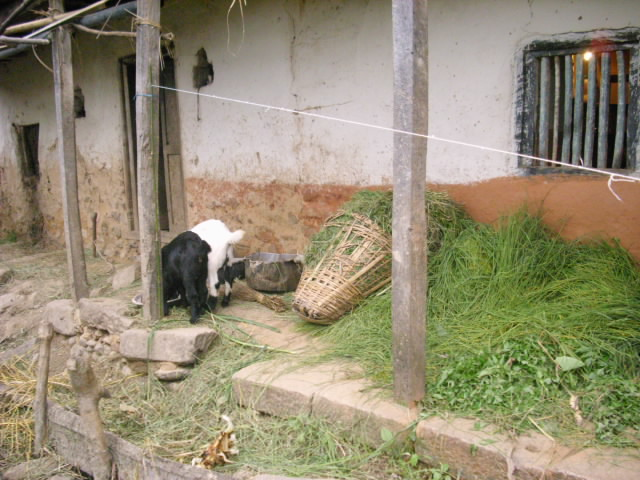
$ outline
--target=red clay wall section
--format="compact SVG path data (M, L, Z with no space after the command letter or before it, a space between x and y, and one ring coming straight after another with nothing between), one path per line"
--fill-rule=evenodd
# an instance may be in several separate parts
M613 188L622 201L617 200L607 187L607 177L596 177L577 175L541 176L501 178L467 185L428 185L432 189L448 192L454 200L462 204L475 220L486 223L493 223L501 216L510 214L526 204L531 211L543 210L543 217L548 225L567 239L586 237L617 238L640 261L640 183L614 183ZM206 218L222 218L232 229L243 228L247 233L237 254L241 255L258 251L289 253L303 252L312 234L318 231L326 218L333 213L361 187L329 185L304 185L232 183L201 179L188 179L186 186L189 217L188 224L192 225ZM366 188L386 188L379 186Z

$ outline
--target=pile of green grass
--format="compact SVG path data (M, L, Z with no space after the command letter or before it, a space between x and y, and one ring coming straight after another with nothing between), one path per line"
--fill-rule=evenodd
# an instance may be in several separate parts
M459 231L466 218L465 212L444 193L428 191L425 194L425 211L428 216L428 248L430 253L435 252L440 246L445 231L454 232ZM381 230L390 235L392 230L393 195L391 191L381 191L363 190L355 193L349 201L342 205L340 214L336 218L337 222L348 223L352 220L354 214L359 214L369 218L379 226ZM309 246L305 252L305 262L307 266L314 267L333 246L340 228L332 226L325 226L311 238Z
M631 256L620 245L603 242L578 243L564 241L545 227L540 217L522 212L503 221L497 229L465 220L463 229L445 232L441 247L429 260L427 375L425 412L446 411L478 417L517 431L535 428L554 436L579 435L580 441L594 438L596 442L621 445L640 440L640 383L639 379L640 323L640 271ZM391 344L391 290L368 299L354 311L330 327L316 328L334 344L332 355L356 358L380 385L390 386L392 382ZM570 399L579 401L571 407ZM578 416L585 420L578 426Z

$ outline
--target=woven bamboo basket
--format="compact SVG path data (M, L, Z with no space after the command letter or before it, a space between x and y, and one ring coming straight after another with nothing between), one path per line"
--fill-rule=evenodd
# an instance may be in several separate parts
M391 237L367 217L357 214L350 214L346 221L344 212L340 212L327 220L323 228L338 228L337 232L325 255L315 267L304 270L294 296L292 307L296 313L309 322L326 325L333 323L344 314L352 309L365 298L391 281Z

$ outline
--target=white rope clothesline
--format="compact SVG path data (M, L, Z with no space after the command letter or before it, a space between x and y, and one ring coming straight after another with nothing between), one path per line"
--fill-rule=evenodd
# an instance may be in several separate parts
M589 172L609 176L608 187L612 194L620 201L623 201L615 192L612 187L613 181L640 182L640 178L613 172L607 172L594 168L571 164L549 159L471 143L439 137L428 134L423 134L362 122L325 115L276 106L216 95L157 85L151 87L189 94L261 108L267 111L272 110L293 114L333 121L407 135L481 150L529 159Z

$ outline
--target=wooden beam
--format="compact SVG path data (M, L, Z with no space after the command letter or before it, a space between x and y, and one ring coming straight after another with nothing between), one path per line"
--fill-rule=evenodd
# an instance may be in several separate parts
M141 267L143 298L143 317L149 323L157 321L162 314L162 293L158 204L159 124L159 97L157 89L153 89L150 85L158 85L159 77L160 43L160 0L139 0L138 5L138 19L136 49L136 115L138 172L137 180Z
M426 274L427 270L425 198L427 138L395 133L393 170L394 186L393 211L392 271L393 293L392 304L393 334L394 394L398 402L413 407L423 398L425 391L426 288ZM392 0L394 55L394 129L426 135L428 111L427 68L428 49L427 36L427 0Z
M75 301L88 296L89 290L86 271L78 197L78 188L76 158L75 122L74 111L74 91L70 27L60 26L52 34L52 46L58 150L61 172L62 197L67 257L68 262L72 295ZM62 0L50 0L50 6L52 10L62 11Z

